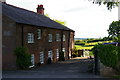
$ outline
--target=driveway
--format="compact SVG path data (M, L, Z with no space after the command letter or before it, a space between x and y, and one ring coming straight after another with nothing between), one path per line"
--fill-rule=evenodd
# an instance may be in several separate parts
M93 63L93 61L88 59L74 58L66 61L64 61L52 64L48 64L33 68L28 70L24 70L10 71L3 71L3 78L101 78L101 77L88 72L89 68L88 70L88 65L91 63Z

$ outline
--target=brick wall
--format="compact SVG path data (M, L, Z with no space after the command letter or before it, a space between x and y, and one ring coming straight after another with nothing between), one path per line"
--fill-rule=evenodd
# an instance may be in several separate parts
M15 28L16 24L13 20L12 20L6 16L2 15L2 68L5 69L15 69L16 67L15 63L16 65L16 58L14 54L14 50L16 46L16 37L15 39L16 35L16 26Z
M28 51L30 54L34 54L35 58L34 57L35 63L36 64L38 64L40 61L40 52L44 52L44 57L45 61L44 61L46 64L48 57L48 51L51 50L52 50L53 54L53 62L57 62L59 60L56 57L56 49L59 49L59 52L61 52L62 48L65 48L65 60L69 59L70 55L72 52L74 41L74 32L58 30L59 29L54 29L42 27L39 27L30 25L20 24L16 23L7 17L5 16L3 16L3 68L6 69L16 69L16 58L14 54L14 49L19 46L24 46L28 48ZM34 35L34 43L30 43L26 42L28 41L27 34L29 33L33 33ZM56 34L60 34L60 37L63 33L65 36L66 40L62 42L63 41L56 41ZM38 28L41 29L42 33L41 35L41 39L37 39L37 30ZM48 34L52 34L53 36L52 42L48 42Z

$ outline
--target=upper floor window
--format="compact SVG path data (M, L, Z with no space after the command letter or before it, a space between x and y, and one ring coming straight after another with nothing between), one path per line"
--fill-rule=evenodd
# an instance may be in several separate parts
M52 34L48 34L48 42L52 42Z
M56 34L56 41L60 41L60 34Z
M28 33L27 39L28 37L28 43L34 43L34 34L32 33Z
M67 40L65 39L65 35L63 35L63 41Z
M41 39L41 29L37 29L37 38L40 39Z

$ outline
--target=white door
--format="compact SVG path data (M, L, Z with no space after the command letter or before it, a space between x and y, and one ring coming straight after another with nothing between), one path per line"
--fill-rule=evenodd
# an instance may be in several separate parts
M40 63L43 64L44 64L44 53L42 52L40 52Z

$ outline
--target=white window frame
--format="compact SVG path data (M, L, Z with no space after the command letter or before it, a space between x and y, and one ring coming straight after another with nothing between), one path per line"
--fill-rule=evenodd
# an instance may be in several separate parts
M41 39L41 29L37 29L37 39Z
M60 34L56 34L56 41L60 41Z
M50 59L53 60L53 54L51 49L49 52L48 50L48 58L52 58Z
M65 48L62 48L62 50L64 53L64 58L66 53L65 52Z
M63 41L65 41L66 40L66 36L64 34L63 36Z
M27 37L28 41L28 43L34 43L34 34L32 33L28 33Z
M48 34L48 42L52 42L52 34Z
M28 67L31 68L35 66L34 64L35 64L34 60L35 60L34 54L32 54L31 57L31 61L32 65Z
M59 59L59 49L56 49L56 58Z
M40 63L43 64L44 64L44 52L40 52Z

